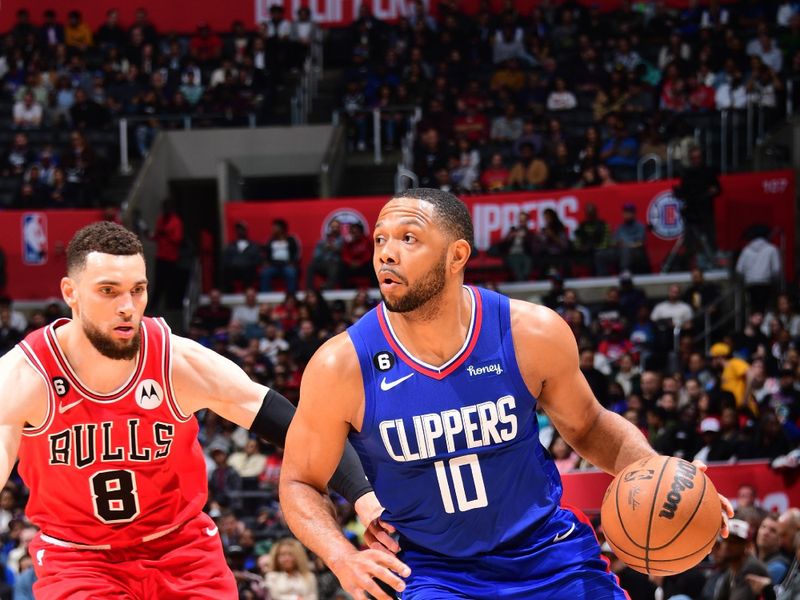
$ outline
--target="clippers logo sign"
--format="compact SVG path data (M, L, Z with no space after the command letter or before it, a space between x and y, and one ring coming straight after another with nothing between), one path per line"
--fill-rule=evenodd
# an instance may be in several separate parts
M339 223L341 235L345 237L349 237L349 229L351 225L358 223L362 225L365 234L369 234L370 230L366 218L359 211L349 208L343 208L329 213L323 220L321 231L321 236L325 237L329 230L330 224L335 221Z
M22 257L24 265L43 265L47 263L48 257L48 249L47 218L45 214L37 212L38 213L27 213L23 214L21 223L22 233Z
M141 382L137 387L135 397L136 402L141 408L151 410L157 408L162 403L164 395L161 385L153 379L148 379Z
M683 224L681 212L681 201L674 196L670 190L659 194L650 202L647 212L647 219L654 235L662 239L669 240L678 238L683 232Z

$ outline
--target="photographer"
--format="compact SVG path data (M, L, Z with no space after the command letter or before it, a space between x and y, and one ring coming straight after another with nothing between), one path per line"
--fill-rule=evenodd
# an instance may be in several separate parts
M711 268L715 265L716 244L714 208L714 198L720 194L721 190L720 184L714 171L704 163L701 149L695 145L689 152L690 166L684 169L679 185L673 190L677 198L683 202L682 213L684 224L684 243L687 258L693 255L697 257L697 267L703 270Z

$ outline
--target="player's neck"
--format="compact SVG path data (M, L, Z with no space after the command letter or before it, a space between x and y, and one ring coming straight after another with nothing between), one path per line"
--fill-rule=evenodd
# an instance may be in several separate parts
M432 365L441 365L451 359L463 346L470 327L472 315L472 295L459 283L445 288L437 301L409 313L389 313L389 320L395 333L406 349L416 358Z
M81 324L74 319L68 323L56 329L55 333L59 346L63 352L68 363L81 382L91 390L104 395L118 389L128 380L135 369L139 358L138 354L131 360L117 360L109 358L100 353L91 343L81 328Z

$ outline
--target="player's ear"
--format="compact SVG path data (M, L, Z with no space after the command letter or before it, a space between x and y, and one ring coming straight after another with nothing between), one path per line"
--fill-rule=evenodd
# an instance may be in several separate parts
M466 265L471 253L470 245L463 239L459 239L451 243L450 254L451 254L450 267L453 273L466 269Z
M64 276L60 282L60 288L64 301L71 309L75 309L77 304L77 284L75 280L68 276Z

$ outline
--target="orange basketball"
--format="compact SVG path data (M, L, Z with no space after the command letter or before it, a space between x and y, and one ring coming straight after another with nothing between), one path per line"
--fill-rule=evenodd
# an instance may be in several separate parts
M633 463L618 473L606 491L601 510L602 524L606 539L616 555L634 570L651 575L671 575L687 570L700 562L710 551L718 535L722 521L720 501L714 485L698 467L679 458L664 456L654 456Z

